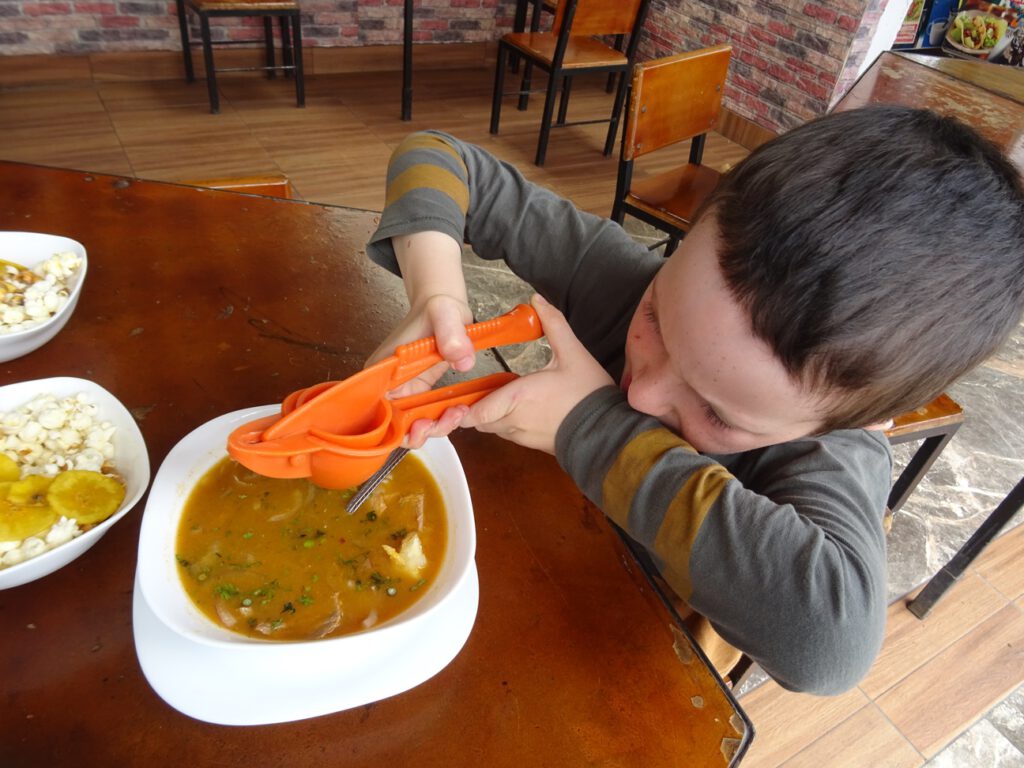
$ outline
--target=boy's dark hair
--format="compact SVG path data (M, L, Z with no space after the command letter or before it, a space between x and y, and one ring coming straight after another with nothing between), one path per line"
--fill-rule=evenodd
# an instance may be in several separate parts
M733 295L750 313L754 335L766 341L791 375L826 396L825 430L869 425L923 405L994 352L1016 326L1024 306L1024 192L1019 174L996 146L959 121L927 111L894 106L876 106L832 114L803 125L758 148L724 177L704 209L718 222L720 266Z

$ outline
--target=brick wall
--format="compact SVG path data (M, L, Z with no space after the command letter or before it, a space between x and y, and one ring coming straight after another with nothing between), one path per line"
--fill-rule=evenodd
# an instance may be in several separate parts
M180 49L175 1L169 0L0 0L0 55L61 54L150 50L176 50ZM327 47L401 43L403 0L301 0L303 11L304 44ZM500 31L510 30L515 0L415 0L415 40L422 43L481 42L495 40ZM262 35L261 21L253 19L220 19L213 27L215 39L256 39Z
M726 104L734 111L776 131L791 128L826 112L871 2L877 5L886 0L653 0L641 50L643 59L729 42L734 50L726 91Z
M726 105L735 112L773 131L787 129L825 112L830 102L850 84L887 0L652 0L640 54L644 60L726 41L733 45L733 61L726 93ZM0 0L0 55L61 54L180 49L174 0ZM304 42L310 46L337 47L400 43L403 0L302 0ZM467 43L492 41L511 28L515 0L416 0L414 40L423 43ZM259 39L262 28L258 19L220 19L214 28L216 39Z

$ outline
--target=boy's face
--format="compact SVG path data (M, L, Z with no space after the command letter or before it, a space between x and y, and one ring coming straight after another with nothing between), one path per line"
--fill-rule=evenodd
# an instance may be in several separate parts
M649 286L631 322L626 347L626 362L621 384L632 408L657 418L702 453L731 453L755 449L815 433L823 425L821 399L792 379L764 341L754 337L747 313L731 295L718 266L716 232L713 220L706 216L686 237Z

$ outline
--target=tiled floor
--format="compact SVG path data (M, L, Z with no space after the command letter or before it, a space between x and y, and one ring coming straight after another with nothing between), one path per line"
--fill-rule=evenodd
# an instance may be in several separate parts
M924 622L912 617L901 598L934 573L1024 472L1024 329L998 357L950 390L967 411L966 423L896 520L890 539L890 618L886 644L875 668L861 686L840 697L824 699L788 693L769 682L744 695L742 702L759 731L744 766L941 766L945 768L1024 768L1024 568L1024 526L1012 530L989 549ZM418 74L413 123L398 121L398 73L310 77L306 110L294 109L291 84L243 77L222 79L223 114L208 114L204 86L174 82L74 82L0 89L0 158L164 180L178 180L276 172L288 174L299 196L307 200L379 210L383 202L384 169L391 149L411 130L432 126L484 145L534 179L573 199L581 208L607 215L614 187L615 159L600 157L604 126L572 127L554 133L546 168L533 167L537 111L504 110L500 136L487 134L491 73L483 69ZM487 317L506 307L524 289L507 273L468 258L468 269L478 290L479 314ZM609 99L597 82L574 88L572 117L603 117ZM705 154L708 163L725 168L745 155L743 148L714 135ZM631 224L631 231L642 238L644 229ZM905 462L909 447L897 455Z

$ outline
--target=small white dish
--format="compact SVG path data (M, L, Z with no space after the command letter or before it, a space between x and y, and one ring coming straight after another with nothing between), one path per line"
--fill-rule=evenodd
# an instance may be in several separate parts
M35 580L52 573L80 556L92 546L137 503L149 484L150 472L148 456L144 440L134 419L122 403L106 390L95 383L87 380L69 377L59 377L17 383L0 387L0 413L11 411L23 406L40 394L50 394L59 398L85 393L97 407L97 418L112 423L116 429L113 436L114 454L112 462L126 484L125 498L118 510L110 517L79 536L35 557L0 570L0 589L15 587Z
M87 257L85 247L80 243L67 237L41 233L1 231L0 236L0 257L25 267L32 268L45 261L58 252L69 251L76 253L83 262L68 282L69 296L63 306L45 322L26 329L0 335L0 363L21 357L37 349L54 338L70 318L77 304L87 271Z
M143 671L152 688L172 707L196 719L219 724L250 725L292 721L339 711L392 696L424 682L445 667L463 647L476 617L478 591L475 564L475 531L471 501L461 464L449 440L433 440L416 453L438 481L448 514L448 540L444 563L423 596L404 613L363 632L313 641L281 642L252 639L216 625L194 606L181 583L175 551L178 524L185 504L197 480L226 455L227 436L240 424L279 412L276 405L241 410L219 417L195 429L172 449L156 474L142 520L133 615L136 650Z

